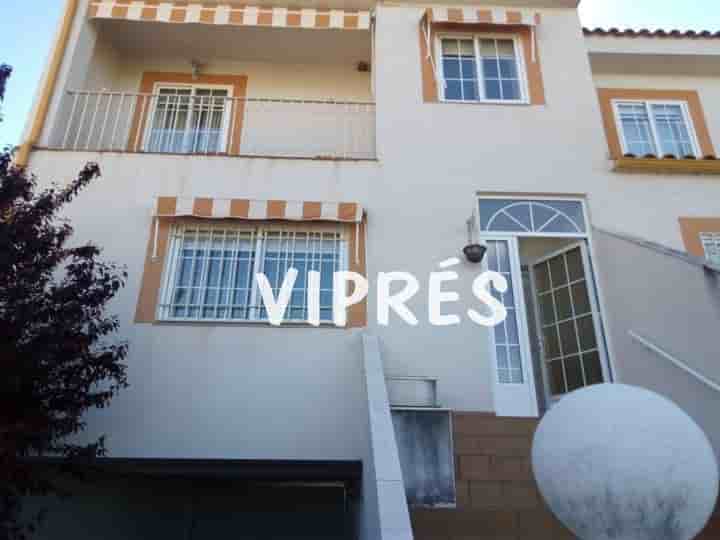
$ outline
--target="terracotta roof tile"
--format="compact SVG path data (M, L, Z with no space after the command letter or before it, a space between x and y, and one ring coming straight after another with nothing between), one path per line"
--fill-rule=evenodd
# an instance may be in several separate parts
M609 36L616 37L631 37L629 38L642 37L673 38L706 39L720 39L720 31L715 32L707 31L683 31L675 29L669 31L660 29L653 31L645 28L637 30L633 29L628 29L622 30L614 27L609 29L599 28L589 28L585 27L583 29L585 36L598 36L605 37Z

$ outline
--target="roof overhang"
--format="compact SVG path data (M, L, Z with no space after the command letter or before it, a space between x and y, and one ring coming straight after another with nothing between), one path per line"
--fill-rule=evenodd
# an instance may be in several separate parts
M658 74L697 75L713 76L720 75L720 40L716 37L708 37L665 34L661 35L633 33L618 33L587 31L585 41L594 72L602 72Z
M300 7L319 8L369 9L383 2L376 0L295 0L291 5ZM485 5L501 5L505 7L561 8L577 8L581 0L505 0L501 2L489 2ZM477 4L477 0L427 0L423 2L417 2L417 5L464 5ZM203 4L215 4L236 5L240 6L248 4L247 0L204 0ZM261 5L268 6L282 6L288 4L287 0L264 0Z
M422 2L417 4L421 6L430 5L437 6L441 5L444 6L448 5L453 6L465 6L484 5L489 6L501 4L505 8L511 7L540 9L545 8L568 8L572 9L577 8L579 4L579 0L505 0L501 3L495 2L488 2L484 3L477 0L435 0L431 2Z
M345 485L352 493L359 493L362 480L362 461L328 461L275 460L187 459L121 458L101 458L84 463L67 461L60 458L29 458L28 462L39 466L56 467L64 467L71 466L85 471L109 474L132 475L161 478L216 479L262 482L336 483Z

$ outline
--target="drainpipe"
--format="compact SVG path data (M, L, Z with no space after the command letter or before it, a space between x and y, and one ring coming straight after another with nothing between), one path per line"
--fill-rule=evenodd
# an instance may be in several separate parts
M20 167L27 166L30 153L34 145L38 142L47 118L48 110L54 94L56 84L67 46L74 19L78 9L79 0L66 0L60 28L56 41L52 50L51 57L41 89L26 139L21 145L15 159L15 164Z

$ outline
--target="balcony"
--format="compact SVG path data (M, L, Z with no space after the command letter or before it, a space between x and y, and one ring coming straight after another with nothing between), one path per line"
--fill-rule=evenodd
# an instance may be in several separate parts
M36 146L65 151L104 151L150 154L211 155L344 160L375 160L375 107L372 92L372 41L369 10L262 7L247 7L236 2L206 3L169 2L125 3L97 0L92 5L74 57L68 60L69 70L48 118L47 128Z
M64 133L58 133L51 148L59 150L243 156L354 160L370 160L375 158L375 105L371 102L326 100L239 98L229 97L227 89L219 88L196 89L179 87L162 89L153 94L118 92L69 91L63 109L68 111Z

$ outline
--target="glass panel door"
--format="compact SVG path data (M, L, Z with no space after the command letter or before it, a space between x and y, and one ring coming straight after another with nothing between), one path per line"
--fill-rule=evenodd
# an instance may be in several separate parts
M503 294L491 288L492 295L507 308L507 317L504 322L491 329L494 358L495 387L494 394L496 415L501 416L536 417L538 412L533 373L530 357L528 333L523 295L522 281L517 238L487 238L487 269L500 274L507 280L508 290Z
M601 383L607 379L605 372L605 358L598 305L595 294L586 245L583 241L539 260L532 265L533 290L536 301L538 334L541 342L543 372L548 400L557 400L563 395L583 387Z
M157 96L146 149L147 152L178 153L183 152L185 135L188 123L192 97L192 88L161 88Z
M160 88L156 97L145 150L149 152L168 153L212 153L223 152L225 148L225 135L227 131L229 94L228 90L213 88L191 88Z
M188 137L188 144L187 153L214 153L223 151L223 139L226 103L229 91L222 89L196 89Z
M492 294L506 307L508 315L505 321L494 328L497 378L500 384L522 384L524 380L521 349L521 343L519 335L519 319L515 299L516 291L513 285L513 278L511 270L510 241L488 241L488 269L504 276L508 283L508 289L504 295L493 289Z

